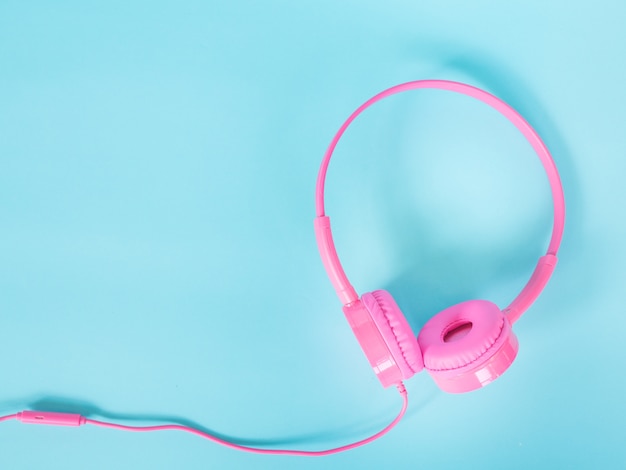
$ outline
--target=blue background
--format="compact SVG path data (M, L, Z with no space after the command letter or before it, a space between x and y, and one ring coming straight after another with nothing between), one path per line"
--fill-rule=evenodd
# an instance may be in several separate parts
M515 363L501 379L480 391L462 395L444 395L424 372L407 382L411 406L405 418L391 434L364 448L322 459L259 456L236 452L183 433L130 434L86 426L80 429L27 426L13 421L0 424L1 467L14 469L327 468L625 468L624 310L626 134L624 128L626 61L626 7L622 1L399 1L208 2L196 1L24 2L3 0L0 11L0 414L32 408L65 411L136 424L171 420L200 426L244 443L311 449L340 445L370 435L390 421L401 406L396 392L381 388L351 334L319 260L312 229L315 179L324 148L347 115L376 92L403 81L428 78L459 80L487 89L513 105L543 136L561 172L569 212L558 267L543 296L516 325L521 350ZM328 178L327 211L333 218L336 242L350 278L360 293L384 287L393 293L416 332L436 311L468 298L487 298L504 307L524 284L546 246L551 226L551 203L546 177L528 144L504 118L478 102L442 92L430 91L399 95L377 105L354 124L338 148Z

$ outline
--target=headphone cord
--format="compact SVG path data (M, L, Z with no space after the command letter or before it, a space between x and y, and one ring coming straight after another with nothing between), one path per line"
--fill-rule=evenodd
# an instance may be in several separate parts
M32 424L49 424L54 425L77 426L87 424L119 430L133 432L146 432L171 430L188 432L222 445L232 449L254 453L276 455L307 456L323 456L343 452L369 443L383 436L396 426L405 414L408 404L408 395L404 385L401 381L396 387L403 398L403 405L397 417L383 429L367 438L347 445L320 451L310 451L275 449L266 449L244 446L230 442L200 430L188 426L173 424L150 426L131 426L89 419L82 416L73 414L27 411L0 417L0 422L13 419Z

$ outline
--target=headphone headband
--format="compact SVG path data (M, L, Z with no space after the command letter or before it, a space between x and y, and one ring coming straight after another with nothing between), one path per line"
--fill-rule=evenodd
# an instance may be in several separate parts
M544 288L554 269L557 260L556 256L561 240L564 227L565 207L563 191L559 175L553 160L546 146L537 133L520 114L507 104L490 93L469 85L457 82L442 80L420 80L397 85L381 92L364 103L351 114L336 133L325 153L318 175L316 187L316 212L315 229L318 246L325 268L339 298L344 305L348 305L358 300L358 296L346 276L335 249L329 219L324 212L324 185L329 162L338 142L351 123L366 109L375 103L394 94L417 89L437 89L450 91L476 98L497 110L516 126L529 142L539 157L549 180L554 208L554 217L552 235L546 254L540 258L530 279L521 292L504 311L513 324L534 301Z

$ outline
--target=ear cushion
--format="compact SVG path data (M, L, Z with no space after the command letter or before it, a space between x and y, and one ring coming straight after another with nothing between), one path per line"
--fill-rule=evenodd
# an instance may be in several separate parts
M403 379L407 379L422 370L424 366L421 351L417 340L404 316L393 298L387 291L379 290L365 294L360 298L381 334L398 367L402 373Z
M486 361L492 355L497 353L504 336L509 329L505 328L505 316L496 305L488 301L474 300L461 303L442 311L428 321L421 331L418 337L418 343L421 348L426 369L430 371L447 371L461 368Z

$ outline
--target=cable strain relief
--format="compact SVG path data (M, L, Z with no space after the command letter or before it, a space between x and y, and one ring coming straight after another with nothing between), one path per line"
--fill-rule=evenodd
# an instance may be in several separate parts
M407 393L407 391L403 382L399 382L396 386L398 390L401 395L406 395Z

